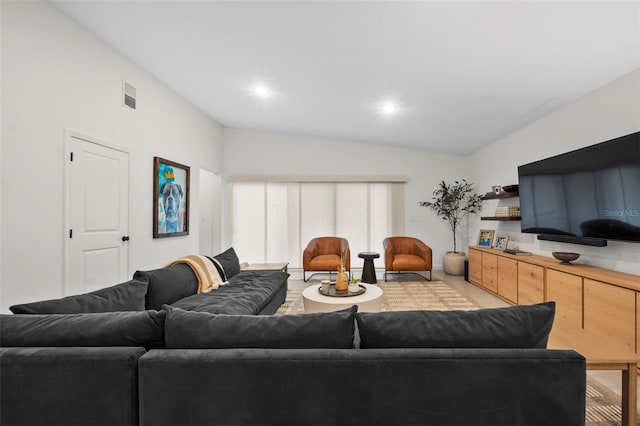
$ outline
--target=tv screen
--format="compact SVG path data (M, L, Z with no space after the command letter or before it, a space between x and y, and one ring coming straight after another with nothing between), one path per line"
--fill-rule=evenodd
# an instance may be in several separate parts
M522 232L540 234L539 238L552 240L594 245L606 245L606 239L640 242L640 132L632 134L518 167L521 220ZM600 239L604 244L589 243Z

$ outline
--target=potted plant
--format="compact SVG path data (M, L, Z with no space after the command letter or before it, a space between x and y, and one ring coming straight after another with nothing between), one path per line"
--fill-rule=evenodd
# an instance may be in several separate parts
M480 195L475 192L472 184L463 179L460 181L456 181L452 184L448 184L442 181L433 193L432 201L420 201L419 205L425 207L429 207L439 216L448 223L453 233L453 251L447 251L444 256L443 261L443 268L445 273L451 275L464 275L464 261L466 257L465 252L457 252L456 235L457 231L462 219L468 214L478 213L481 209L482 203Z
M349 280L348 288L348 292L352 293L356 293L360 291L360 287L358 283L358 281L353 274L352 274Z

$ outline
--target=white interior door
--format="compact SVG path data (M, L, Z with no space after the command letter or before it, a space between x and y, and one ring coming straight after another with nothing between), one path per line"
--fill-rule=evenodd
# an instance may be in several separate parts
M69 132L67 136L67 179L68 208L66 216L68 222L65 278L66 294L74 294L89 291L128 280L128 224L129 176L128 153L102 145L91 139Z
M221 250L221 207L220 203L221 197L221 179L219 175L204 169L200 169L200 200L199 204L200 208L199 248L201 254L212 256L218 254Z

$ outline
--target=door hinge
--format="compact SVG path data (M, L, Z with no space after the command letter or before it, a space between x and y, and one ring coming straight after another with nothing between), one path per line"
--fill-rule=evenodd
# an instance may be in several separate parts
M69 238L71 239L73 235L73 232L71 228L69 231Z
M70 155L70 161L73 162L73 152L71 152Z

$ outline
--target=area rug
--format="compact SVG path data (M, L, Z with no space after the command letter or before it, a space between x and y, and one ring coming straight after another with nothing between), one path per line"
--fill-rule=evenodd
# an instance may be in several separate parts
M423 282L387 282L380 285L384 291L382 298L382 311L423 310L421 309L438 310L472 310L482 308L476 302L460 294L456 289L441 281ZM278 310L276 314L291 314L304 313L304 308L301 293L309 285L320 286L317 282L305 282L298 280L290 280L287 296L285 302Z
M384 291L382 302L382 311L396 311L424 309L435 310L470 310L479 309L483 306L446 283L441 281L410 281L406 282L387 282L378 284ZM587 393L586 426L608 426L621 425L621 412L620 397L610 389L593 378L587 376ZM284 303L278 310L276 314L300 314L305 312L301 294L308 285L319 286L318 282L305 282L301 280L289 280L288 294ZM640 425L640 415L636 424Z

